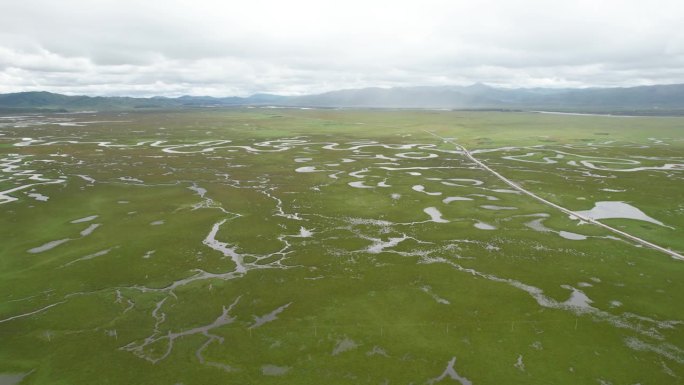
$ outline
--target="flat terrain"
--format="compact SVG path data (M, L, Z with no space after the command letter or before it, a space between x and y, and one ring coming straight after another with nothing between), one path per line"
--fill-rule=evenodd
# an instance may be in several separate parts
M0 116L0 384L541 384L675 384L684 381L684 262L676 257L684 252L684 118L644 118L489 112L429 111L375 111L248 108L150 112ZM612 230L614 229L671 251L670 255Z

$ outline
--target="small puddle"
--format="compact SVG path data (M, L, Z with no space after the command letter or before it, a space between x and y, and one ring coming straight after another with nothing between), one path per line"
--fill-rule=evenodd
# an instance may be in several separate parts
M90 216L74 220L69 223L75 224L79 223L88 222L98 218L98 215L94 215Z
M27 372L29 373L6 374L0 374L0 385L14 385L18 384L27 376L32 372Z
M454 201L471 201L474 199L465 197L457 196L451 196L453 197L448 197L443 199L442 202L446 204L447 204Z
M257 328L266 323L274 321L279 317L276 317L292 304L291 302L283 305L269 313L265 315L260 317L258 316L254 316L254 323L248 328L251 329Z
M332 355L335 356L341 353L351 350L355 349L359 346L356 342L346 337L342 340L338 341L337 345L335 347L332 352Z
M57 240L48 242L42 245L28 250L29 253L38 253L50 250L58 246L71 240L70 238L64 238L66 239Z
M263 365L261 368L262 374L266 376L281 376L287 373L291 368L286 366L280 366L272 365L268 364L270 365Z
M482 222L478 222L474 224L474 228L475 227L482 230L496 230L496 227L492 225Z
M95 223L97 224L92 224L82 231L80 233L81 237L84 237L89 235L93 233L101 224L99 224Z
M558 234L562 237L566 239L573 240L586 240L587 236L580 234L564 231L559 231Z
M39 193L29 192L31 193L27 193L27 197L28 196L38 201L45 202L49 200L49 197L41 194Z
M442 195L442 192L429 192L425 191L425 187L422 185L415 185L411 188L415 191L424 193L428 195L437 196Z
M310 173L324 171L322 170L317 170L315 166L303 166L305 167L300 167L295 170L295 172L300 173Z
M356 181L352 182L349 182L348 185L355 188L370 189L374 188L373 186L369 186L365 185L364 181Z
M497 211L502 210L515 210L519 208L515 207L505 206L489 205L482 205L481 208L489 210L493 210Z
M449 223L449 221L442 218L442 214L441 213L437 208L433 207L428 207L423 210L426 214L430 216L432 222L441 223Z

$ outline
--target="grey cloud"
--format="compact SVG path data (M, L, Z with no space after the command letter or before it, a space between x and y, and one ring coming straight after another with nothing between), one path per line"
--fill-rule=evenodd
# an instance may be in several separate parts
M476 2L437 0L418 2L379 0L330 3L310 0L273 1L255 0L245 3L230 3L216 0L78 1L25 0L4 5L0 18L0 92L34 90L105 95L245 95L257 92L296 94L355 87L466 84L479 81L502 86L622 86L661 83L684 83L684 31L684 7L676 1L664 0L655 5L632 0L578 1L569 2L484 0Z

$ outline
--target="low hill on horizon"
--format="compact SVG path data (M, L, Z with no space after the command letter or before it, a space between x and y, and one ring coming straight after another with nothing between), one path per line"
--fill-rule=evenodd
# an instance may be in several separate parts
M303 105L325 107L407 108L487 109L521 109L526 110L535 109L605 111L610 110L684 110L684 84L647 86L623 88L550 89L546 88L523 88L511 89L491 87L483 84L477 84L470 86L408 87L383 89L374 88L334 91L321 94L287 98L286 103L293 105Z
M92 110L172 109L181 108L247 106L263 106L341 108L473 109L538 110L577 112L594 112L684 115L684 84L643 86L633 87L566 89L536 88L498 88L478 83L470 86L431 86L351 89L301 96L284 96L269 94L257 94L247 97L182 96L177 98L159 97L146 98L93 96L71 96L47 92L27 92L0 94L0 110L63 110L67 111Z

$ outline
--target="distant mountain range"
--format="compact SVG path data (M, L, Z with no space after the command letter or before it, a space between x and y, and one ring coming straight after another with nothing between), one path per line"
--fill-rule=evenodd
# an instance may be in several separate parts
M47 92L21 92L19 93L0 94L0 110L30 110L39 109L71 111L86 110L120 110L143 109L163 109L189 107L205 107L277 104L289 98L281 96L264 94L257 94L246 98L236 97L228 97L220 98L201 96L182 96L177 98L157 97L150 98L87 96L71 96Z
M98 110L161 109L237 106L265 106L339 108L395 108L537 110L653 114L667 114L684 115L684 84L644 86L624 88L593 88L571 89L529 88L497 88L478 83L470 86L436 86L356 89L335 91L319 94L299 96L283 96L268 94L256 94L249 97L222 97L184 96L176 98L157 97L147 98L70 96L46 92L25 92L0 95L0 111L59 110L63 111Z

